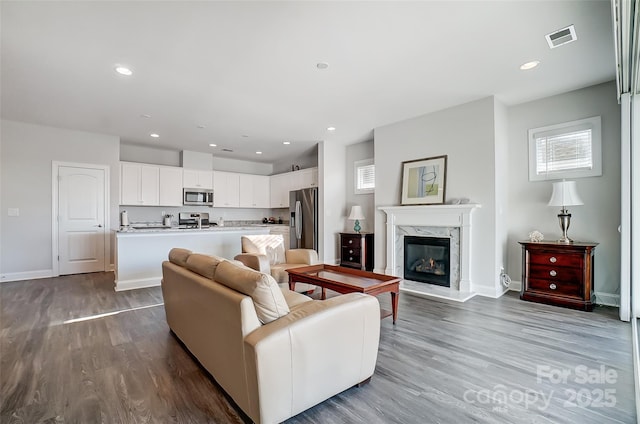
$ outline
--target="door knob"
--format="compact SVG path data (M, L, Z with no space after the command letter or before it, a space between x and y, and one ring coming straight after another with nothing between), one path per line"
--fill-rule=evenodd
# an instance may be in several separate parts
M97 227L102 228L102 225L100 224L94 226Z

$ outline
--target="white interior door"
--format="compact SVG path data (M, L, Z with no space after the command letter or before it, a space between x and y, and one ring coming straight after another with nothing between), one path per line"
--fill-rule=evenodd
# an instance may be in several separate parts
M63 166L59 166L58 171L58 239L59 275L105 271L105 192L105 169Z

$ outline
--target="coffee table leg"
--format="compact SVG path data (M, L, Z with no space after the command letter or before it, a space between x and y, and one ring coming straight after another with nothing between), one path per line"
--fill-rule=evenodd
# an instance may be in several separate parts
M322 289L321 300L325 300L326 298L326 290L323 286Z
M295 291L295 284L296 284L291 277L290 275L289 277L289 281L288 286L289 284L289 290L294 291Z
M399 293L391 292L392 313L393 318L393 322L394 326L396 324L397 316L398 303L399 297Z

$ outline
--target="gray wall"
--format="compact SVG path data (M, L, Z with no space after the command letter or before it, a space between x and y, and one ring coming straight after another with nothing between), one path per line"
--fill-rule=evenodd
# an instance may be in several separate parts
M527 238L528 233L535 229L541 231L547 240L558 239L561 235L557 217L560 209L547 206L552 190L551 181L533 182L528 181L528 146L527 133L529 129L595 116L602 116L602 138L603 176L575 179L578 191L585 205L568 208L572 218L569 236L575 240L599 242L595 255L595 290L602 293L619 294L620 266L620 238L617 228L620 223L620 118L620 107L617 102L615 82L611 82L575 91L511 107L508 111L509 129L509 162L508 272L514 280L521 281L521 250L517 242ZM598 301L606 301L609 296L604 295Z
M374 229L375 215L374 194L355 194L355 175L354 162L356 161L374 158L374 142L373 140L350 145L346 147L346 211L347 217L353 205L361 205L366 220L360 221L363 232L373 232ZM344 231L353 232L354 221L346 220Z
M2 256L0 260L0 271L2 275L21 272L43 272L52 271L52 161L70 162L104 165L110 166L110 228L115 231L119 224L118 210L119 152L119 137L43 126L3 120L1 130L1 162L0 219L2 232L0 238ZM21 214L17 217L7 217L7 208L19 208ZM113 263L113 242L110 262Z
M500 107L491 96L483 99L374 129L374 143L376 174L375 207L399 205L401 198L402 162L441 155L448 155L446 182L446 199L469 198L471 203L478 203L483 206L473 212L472 262L471 266L472 290L488 296L498 296L501 292L498 282L499 268L502 264L496 246L498 235L496 228L496 175L502 173L496 169L507 165L496 163L496 136L495 109ZM386 242L385 213L378 210L375 222L376 267L379 271L386 266L385 248ZM500 125L504 126L502 118Z
M346 174L345 168L346 154L346 147L335 143L320 142L318 150L319 209L319 258L321 262L332 264L338 263L339 259L338 238L338 233L343 231L347 215L345 204L346 192L345 188Z
M273 164L273 174L278 174L292 171L292 165L298 165L302 169L317 167L319 162L319 149L317 144L302 154L293 157L289 157L281 161L278 161Z

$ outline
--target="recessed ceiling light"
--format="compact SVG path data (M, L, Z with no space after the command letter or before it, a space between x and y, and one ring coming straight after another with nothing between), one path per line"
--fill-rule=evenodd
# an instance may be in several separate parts
M334 127L329 127L328 126L327 131L334 131L337 129Z
M244 138L248 138L249 136L250 135L243 134L242 137Z
M151 115L147 114L142 114L141 117L144 118L151 118Z
M212 147L217 147L217 144L210 143L209 146Z
M323 70L328 68L329 66L330 65L326 62L320 62L316 64L317 68Z
M289 145L292 143L288 141L284 141L283 144L285 145Z
M115 69L116 72L122 75L129 76L131 76L133 72L132 71L132 70L126 67L122 66L117 66Z
M154 138L159 138L159 134L155 133L151 133L150 136Z
M206 128L205 127L204 125L197 125L197 128L202 129Z
M260 151L256 151L256 154L260 155L263 153Z
M536 61L532 61L522 64L520 67L521 70L529 70L534 68L538 66L540 62L541 61L534 60Z

